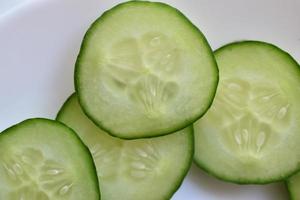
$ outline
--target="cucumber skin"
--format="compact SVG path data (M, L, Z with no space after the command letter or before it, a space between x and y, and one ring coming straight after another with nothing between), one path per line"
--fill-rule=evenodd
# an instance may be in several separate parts
M299 173L300 173L300 170L297 171L286 179L284 183L289 195L289 200L300 200L296 198L298 197L294 196L294 195L291 189L290 188L290 183L291 185L290 178Z
M286 51L275 45L271 43L266 42L257 40L242 40L238 41L235 41L224 45L220 47L214 51L214 55L215 55L225 48L228 47L237 45L241 45L249 43L253 44L255 43L259 45L265 45L273 48L277 50L278 50L284 54L296 65L298 65L298 69L300 70L300 64Z
M216 174L209 170L210 169L203 164L204 163L197 161L194 157L194 162L197 167L198 167L210 176L218 179L218 180L239 185L247 185L251 184L258 185L264 185L272 183L278 183L284 181L285 185L287 189L291 199L289 200L297 200L297 199L293 197L291 190L289 188L289 184L290 184L288 180L291 177L295 175L299 172L300 172L300 166L296 171L289 175L285 177L273 180L262 181L260 180L255 181L251 181L240 179L239 181L233 180L229 178L222 176L220 176Z
M98 126L98 127L114 137L117 137L121 139L125 139L129 140L132 139L149 138L161 136L170 134L177 131L185 128L191 125L203 116L204 116L211 106L216 94L219 81L219 71L218 67L213 51L210 46L206 38L202 32L180 11L176 8L169 5L165 3L159 2L133 0L133 1L124 2L117 5L113 7L106 11L91 24L84 36L80 48L79 53L76 60L74 74L74 84L80 106L81 105L82 109L86 116ZM196 31L202 36L202 39L209 49L209 53L213 56L211 62L215 64L216 76L215 88L211 95L210 102L206 109L195 119L191 121L187 121L183 124L162 133L158 135L150 136L130 137L131 136L125 137L121 137L117 134L111 130L103 126L100 121L94 120L92 115L88 111L84 109L84 102L80 99L79 78L78 74L80 66L81 55L84 54L86 46L85 42L89 37L90 34L93 34L93 27L98 23L105 18L110 15L110 12L121 7L126 6L131 3L150 4L158 4L162 7L169 9L174 9L177 13L179 15Z
M281 177L271 179L267 180L260 180L252 181L240 179L241 180L233 180L227 177L218 175L210 170L205 164L199 161L194 158L194 163L201 169L211 176L223 181L240 185L250 185L248 184L263 185L278 182L280 182L286 180L297 173L300 169L300 162L297 170L293 171L288 174ZM280 51L281 52L287 56L287 58L295 64L295 66L298 66L299 72L300 74L300 66L298 62L287 52L283 50L277 46L273 44L262 41L252 40L242 40L240 41L235 41L224 45L215 50L214 53L215 55L225 48L232 46L240 45L244 45L249 43L251 44L255 43L259 45L265 45L273 48ZM292 194L289 188L288 190L291 198L291 200L296 200L292 195ZM287 180L286 184L288 189L289 182Z
M190 160L184 171L183 171L181 180L179 180L177 184L174 185L174 190L172 190L166 199L163 200L170 200L175 193L180 187L182 184L192 165L193 161L195 147L194 136L194 130L193 126L190 126L191 132L189 135L190 136L191 146L191 152L189 160ZM58 113L56 117L57 122L58 120L59 119L61 114L63 113L66 106L70 99L71 100L75 95L76 97L76 93L71 94L62 106ZM59 122L66 126L63 122ZM93 121L92 122L95 124ZM87 148L86 145L85 147ZM89 149L88 150L90 153ZM77 137L79 137L78 135ZM78 95L77 96L78 98ZM96 171L96 168L95 169Z
M291 190L290 189L290 185L289 187L290 183L289 180L287 180L283 183L285 184L285 189L286 187L289 196L289 200L296 200L296 199L293 195Z
M89 159L89 163L92 165L88 168L94 170L89 172L92 173L96 173L96 167L93 160L92 156L89 150L85 144L82 141L74 130L62 123L58 121L53 120L44 118L29 118L14 125L6 129L0 133L0 140L2 139L1 135L5 134L9 134L9 133L11 130L21 128L26 122L26 124L30 123L34 123L38 121L42 121L46 122L50 124L51 123L63 127L69 131L69 132L75 136L77 140L81 143L82 147L87 154L88 155L87 159ZM101 200L101 195L99 187L96 187L97 192L99 195L99 200ZM93 182L95 182L97 186L99 186L99 182L97 176L93 176L96 177Z

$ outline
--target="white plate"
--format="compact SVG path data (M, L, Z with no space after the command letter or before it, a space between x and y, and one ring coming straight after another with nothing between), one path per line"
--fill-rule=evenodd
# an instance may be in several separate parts
M73 92L73 68L83 35L90 24L94 20L104 11L120 1L114 0L31 0L22 6L0 17L0 127L0 131L27 118L38 117L54 118L58 110L67 97ZM250 0L246 1L238 0L197 0L175 1L167 0L166 2L176 7L189 17L193 23L201 29L214 49L229 42L247 39L256 39L274 43L291 53L296 60L300 61L300 0ZM175 195L171 200L283 200L288 198L284 185L280 183L263 186L240 186L219 181L207 175L197 167L193 166L179 191Z

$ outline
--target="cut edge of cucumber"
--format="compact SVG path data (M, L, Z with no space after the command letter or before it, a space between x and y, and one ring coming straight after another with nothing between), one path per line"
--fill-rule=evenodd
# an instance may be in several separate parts
M290 200L296 200L294 197L292 192L290 188L290 184L291 184L288 178L284 183L286 189L288 193L289 197Z
M299 173L300 173L300 167L299 170L294 173L287 178L284 182L284 184L287 190L290 200L297 200L297 199L294 195L294 194L291 189L291 182L290 180L291 178Z
M195 148L194 129L192 125L185 127L190 129L190 133L188 134L190 139L191 144L191 148L190 149L191 153L189 159L189 163L187 164L185 169L183 170L181 175L180 178L176 184L174 184L174 188L170 193L166 199L166 200L170 200L173 196L178 190L181 186L189 171L194 161L193 159L194 157ZM71 94L63 104L57 114L55 119L57 120L64 111L65 108L68 102L75 96L76 96L76 92L75 92ZM61 123L68 127L69 126L65 125L63 122L59 122ZM79 99L78 96L77 94L77 99ZM91 120L92 123L96 124ZM80 137L77 135L76 133L77 137ZM86 144L85 147L87 148ZM88 150L90 153L89 149ZM96 166L95 169L96 171ZM112 137L114 137L113 135ZM94 161L93 162L94 164ZM94 165L95 167L95 164Z
M251 181L242 179L238 180L223 176L221 176L213 172L202 162L199 162L194 156L194 162L197 167L198 167L210 176L211 176L218 179L219 180L224 181L230 183L241 185L247 185L251 184L256 185L264 185L272 183L277 183L279 182L285 181L285 183L287 188L288 188L289 194L291 194L291 192L288 186L290 184L289 181L286 181L287 179L298 173L300 168L295 171L293 171L287 175L285 175L279 178L271 179L262 181L258 179L257 181Z
M295 200L290 189L289 188L289 184L290 184L288 179L299 172L300 172L300 163L299 166L295 169L297 170L292 170L284 175L281 175L281 177L272 178L267 180L262 180L252 181L242 179L238 180L232 179L232 178L219 175L210 170L205 164L194 157L194 161L195 165L204 171L209 175L223 181L235 184L244 185L254 184L255 185L262 185L279 182L285 181L285 183L291 198L291 200ZM277 46L271 43L266 42L258 40L241 40L237 41L234 41L221 46L221 47L217 48L214 52L215 55L222 50L227 47L229 47L235 45L245 44L250 43L255 43L268 46L280 51L287 56L287 60L288 59L294 63L294 64L299 67L296 69L300 70L300 65L291 55L291 54Z
M219 51L223 50L223 48L235 45L237 45L251 43L253 44L254 43L268 46L280 51L287 56L287 59L289 56L289 60L290 60L296 65L298 65L298 69L300 70L300 63L298 63L294 57L289 53L278 46L274 44L268 42L257 40L236 40L238 41L234 41L221 46L214 51L214 55L218 53Z
M174 7L165 3L161 2L141 1L137 0L133 0L129 2L123 2L103 12L89 27L86 32L84 36L76 59L74 73L74 81L75 91L77 95L79 103L81 106L83 111L88 118L96 124L99 128L103 130L112 136L117 138L129 140L133 139L152 138L167 135L188 127L205 115L206 112L208 111L212 104L216 94L219 81L219 71L217 63L214 54L214 52L209 44L208 40L206 38L199 28L190 21L181 11ZM152 4L157 4L168 9L172 8L176 11L178 15L180 15L185 22L190 25L192 29L196 30L202 37L203 42L206 44L208 52L213 56L211 61L215 67L216 75L215 86L214 91L211 92L210 100L207 106L195 119L188 121L182 123L175 127L168 129L168 130L152 136L146 135L140 135L139 137L133 136L131 137L121 136L117 134L113 131L103 126L101 122L95 119L91 113L82 106L85 104L80 97L79 82L79 71L81 58L86 47L86 41L90 36L90 35L94 33L95 25L101 21L109 15L111 11L121 7L125 6L130 3L146 3L144 2Z
M75 131L68 126L63 123L56 120L54 120L43 118L38 117L36 118L30 118L17 123L7 128L1 132L0 131L0 136L4 134L7 134L13 129L19 128L25 124L23 123L30 123L38 121L43 121L45 122L54 124L66 128L64 129L68 129L71 134L73 134L78 142L81 143L82 150L84 150L87 154L89 156L84 156L86 157L85 159L89 161L89 166L90 164L89 170L88 168L89 173L97 173L95 164L93 160L92 156L89 149L88 148L83 142L80 138ZM99 181L97 176L93 176L95 185L98 186L98 187L94 188L98 194L99 198L97 199L101 200L101 193L99 188ZM0 138L1 140L1 136Z
M193 163L193 159L195 150L195 146L194 133L194 129L192 125L190 125L189 129L191 129L191 131L189 135L191 143L191 151L192 151L190 155L189 162L186 167L183 171L181 177L178 181L176 185L174 185L174 190L172 191L171 192L167 200L170 200L172 197L178 190L181 186L189 171Z

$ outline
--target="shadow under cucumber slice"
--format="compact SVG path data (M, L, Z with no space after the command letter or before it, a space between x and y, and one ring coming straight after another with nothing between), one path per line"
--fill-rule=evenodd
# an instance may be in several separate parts
M97 175L93 160L89 151L72 129L57 121L37 118L24 121L7 129L0 134L0 199L7 200L76 200L100 200L100 195Z
M243 41L226 45L215 52L220 74L220 80L215 99L210 109L205 116L194 124L195 134L195 161L199 166L220 179L242 184L263 184L281 180L293 174L299 168L300 156L300 68L298 63L287 53L272 44L256 41Z
M97 168L101 192L103 200L165 200L170 199L181 184L190 167L192 161L194 148L193 133L193 128L189 127L170 135L153 138L132 140L124 140L111 136L99 128L88 119L84 114L77 100L77 97L74 93L66 102L58 114L57 119L75 130L84 142L89 148L93 156Z

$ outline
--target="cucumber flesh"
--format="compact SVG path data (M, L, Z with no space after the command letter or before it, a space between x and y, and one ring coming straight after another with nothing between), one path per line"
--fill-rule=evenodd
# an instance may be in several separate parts
M290 194L290 199L293 200L300 200L300 173L296 173L298 174L292 176L287 182L287 186Z
M206 112L212 101L216 90L218 79L218 70L211 49L202 33L182 14L178 10L162 3L154 3L143 1L130 1L119 5L104 13L90 28L85 35L76 64L75 75L75 86L81 106L90 119L101 128L112 135L125 139L132 139L164 135L182 129L195 121Z
M256 41L246 41L229 44L216 51L215 55L220 71L220 80L216 96L211 108L204 117L194 124L195 132L195 160L198 165L210 173L221 179L238 183L247 183L262 184L281 180L289 176L299 169L300 157L300 73L299 65L289 54L270 44Z
M105 200L165 200L170 199L174 192L177 190L190 167L193 157L193 128L189 127L170 135L153 138L133 140L124 140L113 137L100 129L85 116L79 105L76 95L74 93L66 102L56 118L76 131L84 142L89 148L93 156L97 168L101 191L102 199Z
M79 200L99 200L100 196L97 175L91 155L86 147L72 130L61 123L55 121L44 119L29 119L14 126L4 131L0 135L0 199L7 200Z

